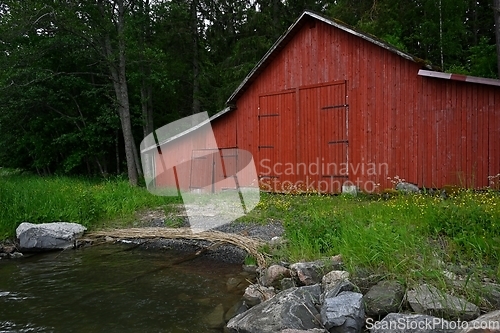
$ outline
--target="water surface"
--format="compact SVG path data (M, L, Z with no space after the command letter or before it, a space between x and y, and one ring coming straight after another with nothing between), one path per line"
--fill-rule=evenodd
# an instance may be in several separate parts
M227 310L241 299L241 291L227 292L226 282L232 277L243 279L240 265L226 264L203 258L177 263L188 254L163 251L129 250L130 245L103 245L82 249L42 254L16 260L0 260L0 332L201 332L222 332L208 328L204 318L220 304Z

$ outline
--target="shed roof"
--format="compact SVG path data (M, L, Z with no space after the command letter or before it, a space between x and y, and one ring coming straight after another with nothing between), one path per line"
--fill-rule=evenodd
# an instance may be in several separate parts
M302 14L274 44L250 72L232 94L226 102L229 107L234 107L235 102L238 98L264 69L268 63L274 59L279 51L284 48L287 43L306 22L309 19L315 19L337 28L351 34L359 37L394 53L404 58L414 62L422 64L422 67L428 70L421 70L418 74L422 76L456 80L482 84L500 86L500 80L483 78L478 77L444 73L437 70L437 68L431 65L422 59L418 58L400 50L380 39L372 35L358 31L354 28L347 25L341 21L329 18L311 11L304 11Z
M230 106L234 106L235 102L238 98L255 79L276 56L302 27L307 21L311 19L320 21L368 41L392 52L404 58L414 62L421 63L423 68L432 69L434 68L422 59L411 55L396 48L382 40L372 35L358 31L354 28L347 25L341 21L329 18L311 11L304 11L301 15L288 29L274 44L263 57L250 72L229 98L226 103Z

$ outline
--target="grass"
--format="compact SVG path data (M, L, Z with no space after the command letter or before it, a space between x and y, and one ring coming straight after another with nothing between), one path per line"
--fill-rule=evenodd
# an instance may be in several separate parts
M58 221L66 221L80 223L90 229L96 229L102 227L116 227L129 225L132 221L136 212L143 208L169 207L168 203L181 203L180 199L176 197L165 197L152 195L145 188L135 187L130 187L127 181L123 179L97 180L82 178L56 177L42 177L10 171L1 171L0 176L0 240L14 236L16 227L23 221L38 223Z
M477 284L485 278L500 281L500 193L496 191L461 191L452 197L444 198L439 195L422 194L394 195L387 199L377 195L355 197L345 196L263 194L259 204L244 220L252 220L264 223L270 220L281 220L285 228L286 245L272 253L276 260L287 260L291 262L316 259L341 254L348 270L353 274L376 274L386 278L398 279L409 285L425 281L446 289L454 288L445 277L446 271L456 274L469 283L471 289L459 291L471 298L477 298Z

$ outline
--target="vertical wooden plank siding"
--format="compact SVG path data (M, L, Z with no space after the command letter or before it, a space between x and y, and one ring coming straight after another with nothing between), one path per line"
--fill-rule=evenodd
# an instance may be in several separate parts
M488 186L488 176L500 174L500 87L419 76L418 71L423 65L407 59L360 37L310 17L304 17L304 22L284 44L279 46L237 99L235 109L216 119L212 124L218 147L236 147L253 153L259 175L272 177L261 177L261 185L276 180L267 190L284 192L299 184L314 184L313 189L329 192L339 192L341 182L348 180L368 192L394 186L388 178L400 177L421 187L431 188L455 185L479 188ZM178 139L176 152L188 161L197 144ZM338 169L341 163L348 163L344 179ZM166 175L157 182L173 183ZM316 173L306 169L315 165L320 168ZM338 167L335 175L331 170L336 162ZM329 184L320 189L321 182L327 180ZM186 177L190 176L181 170L178 175ZM332 179L340 180L333 185Z

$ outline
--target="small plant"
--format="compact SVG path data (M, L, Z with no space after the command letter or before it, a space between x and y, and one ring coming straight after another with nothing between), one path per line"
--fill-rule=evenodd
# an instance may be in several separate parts
M248 266L253 266L257 265L257 261L254 257L247 255L249 256L246 256L244 260L244 264Z
M395 186L401 183L407 182L406 181L406 180L401 178L397 175L393 177L387 177L387 181L388 180Z
M487 177L489 182L489 184L488 188L496 190L500 190L500 172L499 174L490 176Z

